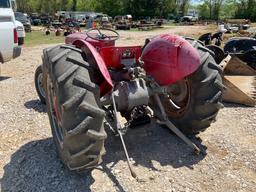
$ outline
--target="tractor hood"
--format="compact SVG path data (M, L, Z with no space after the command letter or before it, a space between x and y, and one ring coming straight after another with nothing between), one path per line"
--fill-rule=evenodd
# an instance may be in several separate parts
M141 56L147 74L154 78L157 83L162 86L166 86L176 82L191 74L197 70L200 65L200 57L196 49L194 49L192 45L187 41L183 38L178 36L167 34L157 36L150 41L144 49Z

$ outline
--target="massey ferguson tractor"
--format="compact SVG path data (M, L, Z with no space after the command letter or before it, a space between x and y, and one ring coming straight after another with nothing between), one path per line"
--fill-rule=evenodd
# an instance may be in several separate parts
M43 65L37 69L35 77L36 88L42 102L46 102L54 141L59 155L66 166L71 170L79 171L95 167L102 161L102 156L105 152L104 141L107 137L105 128L109 128L120 137L132 176L136 177L129 160L123 136L129 127L147 123L153 118L160 124L170 129L193 149L196 153L200 153L200 149L186 136L200 133L207 128L215 121L219 109L223 107L221 100L223 87L222 80L222 70L216 63L211 52L199 42L193 39L167 34L160 35L146 40L144 46L115 46L115 41L119 38L119 34L113 30L107 30L91 29L84 33L76 33L66 37L65 44L45 49L43 53ZM121 118L127 119L125 125L121 124Z

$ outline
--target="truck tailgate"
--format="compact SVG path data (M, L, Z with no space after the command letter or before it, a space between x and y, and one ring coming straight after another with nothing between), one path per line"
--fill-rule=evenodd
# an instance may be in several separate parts
M4 62L11 60L13 56L13 50L15 46L14 41L14 26L13 22L1 22L0 20L0 53L2 58Z

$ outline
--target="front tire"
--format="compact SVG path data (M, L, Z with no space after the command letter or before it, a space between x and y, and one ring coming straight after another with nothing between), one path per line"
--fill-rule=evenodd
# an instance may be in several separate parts
M200 60L201 64L197 71L192 74L180 82L179 82L182 86L177 85L177 87L180 87L180 94L183 94L176 97L179 102L178 104L182 108L178 110L171 106L170 103L169 98L162 96L162 102L166 112L170 120L184 133L188 135L198 134L199 132L203 131L211 125L211 123L215 121L219 110L223 108L222 99L222 93L224 86L222 83L222 72L221 68L217 65L209 49L208 49L198 42L191 39L187 39L194 47L198 52L200 56ZM185 89L189 93L185 96L184 94ZM179 91L175 90L176 94L178 95Z
M48 114L51 126L53 137L58 152L64 164L71 170L81 171L87 169L97 166L102 160L101 158L105 151L104 148L104 141L107 136L104 129L103 124L105 113L99 106L99 88L95 83L95 79L94 74L88 63L84 61L81 50L64 45L44 50L44 64L47 69L47 95L46 99L47 103Z
M43 80L44 82L42 67L41 65L39 66L38 66L35 72L34 83L35 81L35 87L38 95L41 102L41 103L46 104L45 95L45 90L43 84L44 84Z

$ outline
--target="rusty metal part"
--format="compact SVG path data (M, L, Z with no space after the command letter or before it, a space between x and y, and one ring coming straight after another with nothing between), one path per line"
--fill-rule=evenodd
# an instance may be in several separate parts
M223 101L228 102L242 104L248 106L255 106L256 104L256 71L249 66L245 63L235 56L230 57L232 56L229 55L224 59L220 65L222 67L224 74L224 81L223 81L226 88L223 92Z
M190 91L189 81L186 79L184 79L174 84L169 86L167 89L167 95L165 95L161 96L162 103L164 104L164 108L166 112L169 116L175 117L179 117L183 115L186 111L187 108L189 104L191 93L190 95L191 89Z
M117 114L117 110L116 106L115 97L113 93L112 96L112 100L114 112L114 116L116 125L117 131L121 140L122 145L126 156L128 166L131 174L133 178L137 178L137 176L131 165L129 155L123 138L122 131L121 132L122 128L122 126L121 125Z
M155 94L154 97L155 100L158 105L159 108L161 113L162 118L158 120L158 123L166 125L166 126L172 131L180 138L189 146L193 149L196 154L200 154L200 149L190 140L171 122L168 118L166 113L165 112L164 106L163 106L159 96L158 94Z
M256 90L254 86L256 85L256 77L254 76L225 76L224 79L224 85L226 86L226 90L224 90L223 95L223 99L225 102L229 102L243 104L247 106L252 106L252 107L256 105Z
M224 70L224 74L227 75L236 75L251 76L255 76L256 74L256 70L255 70L249 66L244 62L237 57L235 56L231 56L231 58L227 65L225 65Z

